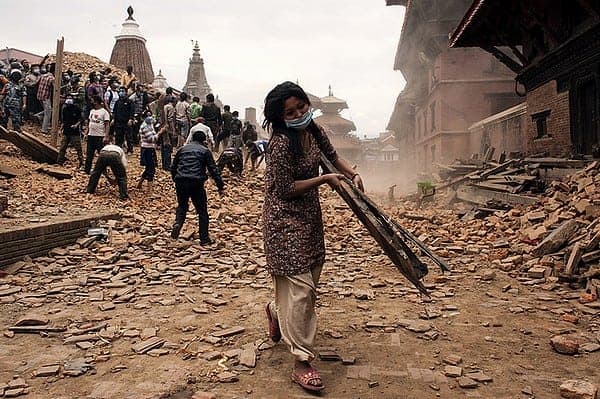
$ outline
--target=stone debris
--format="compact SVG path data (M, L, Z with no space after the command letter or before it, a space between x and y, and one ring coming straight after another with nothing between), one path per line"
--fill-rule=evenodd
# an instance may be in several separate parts
M58 374L60 370L60 366L58 365L50 365L48 366L44 366L38 369L33 373L34 377L48 377L53 376Z
M453 265L453 273L429 275L424 281L431 297L423 297L404 281L366 232L334 194L325 193L322 202L327 241L327 262L318 292L320 311L331 316L341 312L353 312L353 323L341 324L336 317L320 317L319 340L332 347L317 348L319 359L329 378L344 368L349 383L380 384L374 395L388 386L388 377L408 378L443 397L454 397L447 389L464 388L466 397L486 397L502 377L491 364L506 364L507 358L518 358L516 375L534 372L525 360L539 341L541 350L577 355L572 362L596 362L600 346L598 325L594 320L600 311L597 297L600 255L600 224L593 208L600 203L600 188L596 191L596 168L570 176L563 182L550 183L536 199L540 204L484 207L447 210L426 205L417 210L410 201L394 204L388 214ZM111 192L100 184L100 195L81 198L81 184L86 178L71 168L72 178L59 181L49 175L32 173L11 177L10 210L16 217L0 220L9 229L22 223L42 223L65 214L81 215L90 209L106 211L118 208L123 219L98 221L103 234L78 237L74 243L10 266L10 272L0 280L0 303L8 307L5 341L25 345L42 338L47 352L68 351L82 358L42 361L17 372L25 360L15 361L13 373L28 376L37 394L41 383L51 387L54 381L85 374L120 373L118 377L135 376L139 369L133 362L159 362L166 365L183 361L212 383L234 383L265 371L260 367L279 360L280 350L266 338L263 304L257 308L262 325L252 323L248 311L257 302L248 302L244 289L250 288L259 300L270 297L272 284L265 267L259 223L260 198L262 175L249 175L233 192L226 205L215 203L208 207L217 244L210 248L199 247L192 215L177 241L169 238L174 202L169 175L158 175L153 210L142 206L147 199L133 196L126 206L102 203ZM420 349L406 369L390 370L370 361L372 351L391 352L390 348L412 345L417 340ZM457 348L461 338L454 327L477 335L472 343L487 354L476 361ZM61 211L36 189L36 183L46 187L66 208ZM222 392L213 385L189 388L211 390L195 392L194 397L214 397ZM31 387L4 387L0 392L25 395ZM476 290L485 300L473 305L463 301ZM364 342L350 348L345 346L359 333ZM436 351L434 363L421 360L427 351ZM532 182L520 172L510 172L521 182ZM336 298L349 302L348 307L337 309ZM529 317L543 320L537 327L528 323ZM29 170L35 170L32 162L18 159ZM391 311L382 308L389 304L399 304ZM240 384L221 388L247 389ZM206 184L210 196L215 195L212 185ZM486 180L500 180L499 172ZM533 388L521 393L533 397ZM37 335L8 337L27 332ZM514 329L513 320L524 322ZM519 394L520 384L510 394ZM235 392L241 398L251 393Z
M578 380L567 380L560 385L560 393L562 398L569 399L596 399L598 392L598 386L592 383L586 381Z

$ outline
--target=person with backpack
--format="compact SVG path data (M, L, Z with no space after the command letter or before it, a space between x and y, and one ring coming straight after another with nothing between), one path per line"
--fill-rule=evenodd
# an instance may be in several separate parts
M22 83L20 82L22 78L22 74L20 70L14 68L9 75L9 81L5 85L3 89L4 95L2 104L5 115L4 119L4 123L7 123L8 119L10 118L12 122L12 129L18 132L21 132L22 114L26 99L26 90Z

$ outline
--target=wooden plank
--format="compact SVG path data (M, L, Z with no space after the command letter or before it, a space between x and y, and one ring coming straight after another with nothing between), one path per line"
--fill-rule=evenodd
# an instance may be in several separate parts
M57 44L55 64L55 82L53 86L52 112L51 129L51 141L54 146L56 146L58 142L58 137L60 105L60 91L63 68L64 37L60 37L62 38L57 40Z
M30 333L51 332L63 332L68 329L65 327L46 326L42 325L40 326L14 326L8 327L8 330L12 331L16 333Z
M0 175L2 175L11 178L21 176L27 173L27 170L20 169L18 170L10 167L6 165L0 165Z
M509 204L531 205L538 204L539 198L522 195L489 190L472 186L462 186L457 188L457 198L463 201L479 205L484 206L491 200L500 201Z
M560 158L544 157L546 158L525 158L524 161L530 163L536 163L540 165L540 167L547 168L547 167L566 168L584 168L590 162L582 160L576 160Z
M534 248L532 252L534 256L540 256L555 252L562 248L578 231L580 226L578 222L572 219L571 219L564 222L548 236L536 247Z
M8 141L15 145L24 153L36 161L43 163L55 164L58 156L58 150L36 138L36 137L24 131L20 132L10 131L1 126L0 127L0 138Z
M34 169L38 172L40 172L56 178L60 180L65 179L69 179L73 177L72 173L68 170L64 168L60 167L52 166L45 165L47 166L41 166L36 169Z
M572 275L581 260L584 249L584 246L583 246L579 242L575 243L571 252L565 268L565 274Z

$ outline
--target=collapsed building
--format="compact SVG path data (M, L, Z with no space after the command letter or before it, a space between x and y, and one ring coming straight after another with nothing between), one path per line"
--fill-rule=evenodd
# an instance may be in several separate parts
M406 81L406 86L397 99L387 129L394 131L404 164L408 168L431 172L437 162L446 162L456 158L470 155L470 141L469 128L473 123L517 104L523 100L515 93L514 73L489 53L477 48L448 48L448 37L470 4L470 0L386 0L388 6L401 5L406 7L404 19L393 69L401 71Z
M516 80L526 94L526 106L509 119L519 119L525 123L512 123L512 135L521 137L522 151L531 154L544 154L556 156L575 155L600 155L600 6L598 1L582 0L575 1L555 0L507 1L499 2L475 0L452 35L450 42L451 48L468 48L479 47L495 57L516 74Z

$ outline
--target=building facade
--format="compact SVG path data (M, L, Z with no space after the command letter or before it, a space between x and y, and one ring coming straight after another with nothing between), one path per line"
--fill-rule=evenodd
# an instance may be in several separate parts
M480 47L501 61L514 72L521 91L526 94L527 112L525 136L529 154L546 154L555 156L574 155L600 155L600 2L592 0L530 0L525 2L514 0L499 2L475 0L450 38L452 47Z
M407 167L422 171L432 171L437 163L451 162L455 158L468 157L470 153L469 127L474 123L493 114L515 105L523 100L514 91L514 73L494 57L480 49L452 49L448 47L448 37L469 5L469 0L411 0L404 1L388 1L387 5L405 5L406 10L396 57L394 69L401 71L407 83L397 100L387 128L395 132L401 158Z

